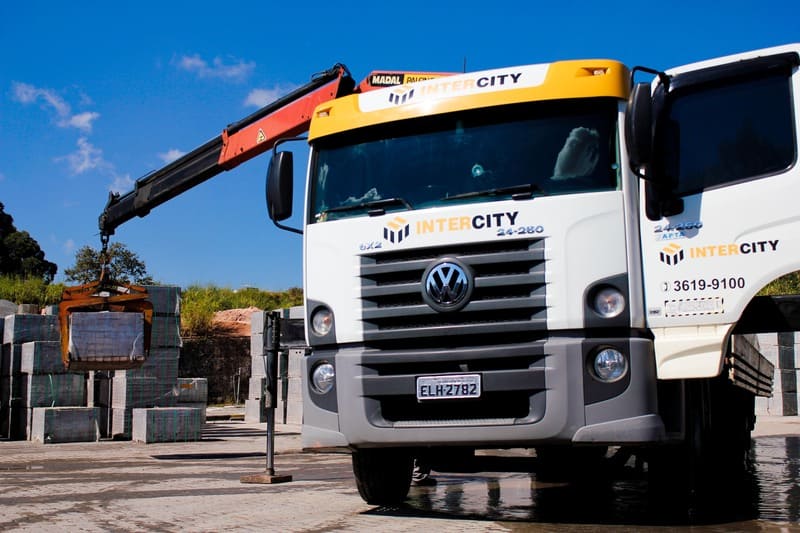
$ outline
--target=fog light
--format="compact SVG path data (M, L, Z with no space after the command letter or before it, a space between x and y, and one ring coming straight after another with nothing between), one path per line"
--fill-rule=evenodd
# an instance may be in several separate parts
M319 309L315 310L311 318L312 331L319 336L325 336L331 331L333 324L333 315L330 309L326 307L320 307Z
M314 390L321 394L325 394L331 391L335 382L335 371L333 365L329 363L322 363L313 368L311 380Z
M611 348L605 348L596 354L593 364L594 375L601 381L608 383L613 383L623 378L628 373L628 360L622 353L615 349Z
M625 310L625 299L622 293L617 289L610 287L606 287L596 293L594 297L593 307L595 311L604 318L612 318L620 315Z

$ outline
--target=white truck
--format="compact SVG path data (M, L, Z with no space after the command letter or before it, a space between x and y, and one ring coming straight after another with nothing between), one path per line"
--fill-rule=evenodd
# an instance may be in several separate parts
M341 98L319 106L312 117L304 226L304 285L310 354L304 360L304 446L351 447L355 475L362 498L371 503L393 503L406 498L413 456L475 448L534 447L549 460L572 460L610 445L651 447L650 468L731 469L744 462L754 422L754 396L771 394L773 368L741 333L777 329L748 307L765 284L800 268L798 142L799 44L706 61L656 74L653 83L634 84L630 69L612 60L568 61L459 74ZM279 151L270 169L270 214L278 221L289 216L291 174Z
M359 492L370 503L396 503L407 496L413 457L483 448L531 447L550 463L597 455L611 445L644 450L651 470L735 470L746 458L754 421L754 396L771 394L773 369L744 334L798 327L797 301L756 296L771 280L800 269L800 216L794 200L800 193L800 172L797 167L800 89L800 43L715 59L662 72L606 60L562 61L460 74L375 72L357 86L341 64L313 79L312 83L225 130L221 136L139 182L132 193L111 197L99 224L105 240L119 224L303 131L310 148L302 228L286 228L303 234L305 303L308 355L303 358L304 396L303 444L308 448L349 447ZM278 226L292 215L292 152L276 150L269 167L268 212ZM635 83L636 73L653 73L652 83Z

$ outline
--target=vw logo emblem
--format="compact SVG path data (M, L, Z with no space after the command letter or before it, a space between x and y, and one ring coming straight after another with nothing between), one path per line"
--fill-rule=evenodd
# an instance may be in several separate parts
M423 298L430 307L439 312L445 312L456 311L462 308L468 303L473 287L472 277L467 267L454 259L444 259L431 265L425 272L423 276Z

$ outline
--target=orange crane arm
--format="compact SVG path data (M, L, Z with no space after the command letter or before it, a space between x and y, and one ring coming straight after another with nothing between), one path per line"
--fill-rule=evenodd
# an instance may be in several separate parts
M318 104L353 92L355 84L345 66L338 64L331 68L313 77L310 82L287 95L265 106L248 117L225 128L222 134L162 168L138 180L133 190L123 195L112 193L99 221L100 235L107 236L113 235L117 227L136 216L143 217L153 208L175 197L224 171L229 170L271 149L279 138L292 137L307 131L313 110Z

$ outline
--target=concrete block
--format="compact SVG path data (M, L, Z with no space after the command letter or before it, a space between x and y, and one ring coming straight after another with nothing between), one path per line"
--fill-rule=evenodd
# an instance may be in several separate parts
M18 305L8 300L0 299L0 318L4 318L6 316L11 314L15 314L17 311Z
M0 409L4 409L9 407L11 403L12 393L12 387L16 381L20 379L18 375L16 376L6 376L0 377ZM18 396L17 392L14 396Z
M798 416L798 393L795 391L792 392L784 392L780 395L775 395L775 397L781 399L782 403L782 416Z
M102 371L88 372L87 385L87 401L86 406L91 407L112 407L112 387L113 379L108 372Z
M112 420L111 416L112 412L112 407L95 407L98 411L98 429L100 438L112 438Z
M22 344L4 344L0 349L0 376L11 376L19 374L21 371Z
M35 341L22 344L20 370L22 373L33 374L66 373L66 370L62 360L61 349L61 343L53 341Z
M245 401L245 422L250 423L266 423L266 413L263 406L263 401L260 399L249 399Z
M38 407L83 406L85 401L85 375L75 373L65 373L63 374L21 374L21 383L20 392L22 405L29 408Z
M144 360L144 317L139 313L117 312L75 312L70 315L69 339L70 358L76 361L119 361Z
M202 418L202 413L200 409L192 408L175 407L171 408L133 409L132 441L147 443L168 442L183 442L200 440L203 425Z
M170 315L168 316L154 316L152 320L151 343L151 348L172 347L177 347L181 346L180 328L180 319L178 316Z
M165 387L160 385L156 378L148 377L137 377L115 376L112 381L112 401L111 406L115 408L124 408L128 409L137 408L149 408L157 406L163 399L165 392ZM171 396L172 392L170 389L169 393Z
M58 316L25 314L13 314L5 317L3 332L3 343L8 344L21 344L32 341L60 341L60 336Z
M9 412L10 416L9 420L10 424L9 440L29 440L31 433L32 413L33 409L27 407L20 406L16 407L12 407Z
M266 357L259 355L257 356L251 356L251 377L266 377Z
M775 409L772 400L774 398L759 397L755 397L755 412L756 416L780 416L781 413L775 413L774 411Z
M180 287L164 286L144 286L148 293L148 297L153 306L153 310L154 314L163 315L180 315L180 302L181 296L180 291Z
M303 407L302 402L302 382L300 378L289 378L288 383L288 391L286 403L286 422L292 424L301 424L302 422Z
M199 403L206 404L208 395L208 380L205 378L178 378L176 386L177 404L192 403Z
M143 366L143 368L154 367L160 365L164 360L169 362L178 360L180 358L181 348L177 346L172 346L170 347L151 347L150 352L146 361Z
M773 344L767 345L761 344L760 351L765 358L777 369L779 367L778 362L778 349L777 344ZM758 336L760 339L761 335Z
M179 372L179 359L177 356L170 358L158 355L149 357L145 363L141 368L116 372L114 376L139 377L150 377L173 382L177 380Z
M196 403L180 403L176 405L176 407L191 408L197 409L201 411L201 420L203 424L205 424L207 415L207 404L204 402L198 402Z
M303 359L305 356L305 347L300 349L290 349L288 352L288 376L290 377L297 378L301 377L301 367Z
M52 408L34 408L32 414L31 431L29 440L46 444L66 442L93 442L99 440L98 413L98 408L80 407L56 407Z
M259 357L263 356L266 352L264 344L264 334L251 334L250 341L250 353L251 357Z
M780 390L784 393L798 393L798 371L794 370L776 370L775 380L780 379Z
M12 430L12 411L21 407L21 399L19 393L20 383L20 374L14 376L5 376L0 378L0 437L5 438L11 438Z
M263 396L266 384L266 377L256 376L258 377L251 377L249 380L249 393L248 395L249 399L260 400Z
M121 440L130 440L132 435L132 413L133 409L129 408L117 408L111 407L110 423L111 429L109 437Z
M267 312L263 311L256 311L251 314L251 335L263 335L265 326L267 319Z

